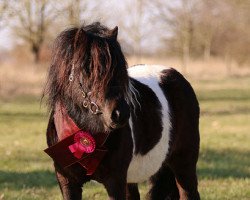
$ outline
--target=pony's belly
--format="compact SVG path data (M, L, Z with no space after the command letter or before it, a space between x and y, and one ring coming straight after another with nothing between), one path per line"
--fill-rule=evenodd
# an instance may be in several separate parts
M168 145L165 145L165 149L162 149L162 153L157 150L159 149L150 151L148 154L144 155L133 155L127 174L127 182L130 183L137 183L145 181L158 172L158 171L161 167L163 162L166 158L166 154L165 154L168 150Z
M136 66L129 69L129 75L138 81L142 83L151 88L157 97L161 105L162 109L161 111L162 115L162 123L163 128L161 136L159 140L152 149L148 151L145 155L137 154L133 154L132 159L129 166L127 174L127 183L135 183L142 182L149 179L152 176L158 172L167 156L169 148L170 132L171 127L170 116L170 112L168 102L162 90L159 85L159 81L161 81L161 71L166 68L159 66L150 66L144 65L146 66ZM135 145L134 139L134 133L132 129L133 144ZM130 127L133 127L132 119L130 119Z

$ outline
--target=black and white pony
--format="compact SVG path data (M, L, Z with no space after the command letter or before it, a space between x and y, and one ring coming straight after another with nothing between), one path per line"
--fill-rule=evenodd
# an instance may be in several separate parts
M48 146L52 146L64 138L63 133L56 129L57 123L54 119L55 107L57 103L64 105L68 114L80 128L93 134L109 134L104 146L109 150L92 176L87 176L84 168L78 165L73 165L65 169L61 168L55 161L55 169L57 177L64 199L82 199L82 185L91 180L96 180L104 185L110 198L118 200L133 199L140 199L137 184L148 180L153 184L148 194L149 199L199 199L197 184L196 166L199 150L199 105L192 87L184 77L174 69L155 65L141 65L133 66L127 69L127 64L117 39L118 28L111 30L99 23L95 23L90 25L66 30L57 37L54 47L52 60L45 92L48 96L48 101L51 111L51 115L47 130L47 140ZM83 106L82 90L88 93L94 106Z

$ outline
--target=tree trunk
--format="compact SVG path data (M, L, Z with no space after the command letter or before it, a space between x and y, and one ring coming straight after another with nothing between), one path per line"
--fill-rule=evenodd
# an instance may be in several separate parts
M136 7L137 15L135 21L136 19L135 26L135 39L134 54L136 58L136 62L139 63L141 63L141 57L142 59L141 50L141 36L142 38L141 31L142 15L142 0L137 0L136 3Z
M225 56L225 61L227 73L230 77L232 74L232 59L228 51Z
M205 43L204 50L204 60L206 61L210 60L211 52L211 43L212 42L208 41Z
M38 45L33 45L32 48L32 52L34 56L34 61L36 64L40 62L40 46Z
M71 25L79 26L80 24L80 13L81 15L80 6L80 0L76 0L72 1L68 9L69 15L69 21Z
M183 50L182 55L183 53L182 57L183 67L183 73L184 75L187 74L187 69L190 57L190 52L189 43L187 42L185 42L183 46Z

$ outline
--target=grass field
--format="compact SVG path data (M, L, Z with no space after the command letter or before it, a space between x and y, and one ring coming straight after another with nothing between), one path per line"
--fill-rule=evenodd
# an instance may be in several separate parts
M199 98L201 110L200 131L201 129L201 144L200 155L198 165L199 189L202 199L208 199L212 200L219 199L250 199L250 76L245 77L225 78L213 80L191 80ZM35 96L21 96L11 100L0 100L0 175L0 200L9 199L29 199L52 200L61 199L60 192L54 174L51 160L42 151L46 147L45 138L45 132L47 116L45 108L40 108L39 98ZM90 183L86 185L84 193L84 199L107 199L106 193L102 186L96 183ZM140 185L140 191L144 200L148 187L147 183Z

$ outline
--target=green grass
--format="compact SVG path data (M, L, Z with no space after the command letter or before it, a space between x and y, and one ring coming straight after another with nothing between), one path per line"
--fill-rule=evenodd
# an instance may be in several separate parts
M250 93L250 77L234 78L213 81L209 80L203 81L192 81L200 102L201 112L200 128L201 132L201 142L200 155L198 165L199 189L202 199L250 199ZM40 108L39 99L35 98L20 97L10 101L0 101L0 159L0 200L5 199L31 199L52 200L61 199L60 192L54 174L51 160L42 152L46 146L45 133L47 118L48 117L44 108ZM103 187L95 182L90 182L84 188L84 199L107 199L106 193ZM147 191L149 186L145 183L139 186L144 200Z

